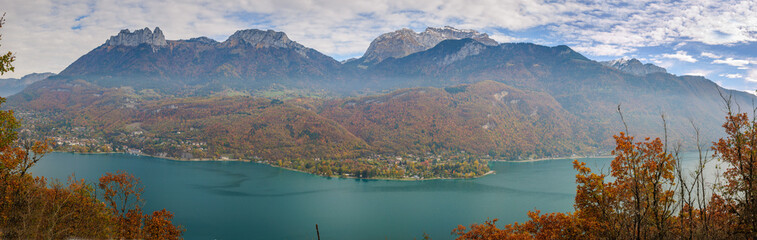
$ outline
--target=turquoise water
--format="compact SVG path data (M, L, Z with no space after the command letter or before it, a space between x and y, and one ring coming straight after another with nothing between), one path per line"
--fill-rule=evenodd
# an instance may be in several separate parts
M239 162L181 162L150 157L121 154L86 155L67 153L50 153L31 170L36 175L64 179L73 174L94 184L103 173L124 170L140 178L145 188L146 209L151 211L165 208L175 214L175 222L186 227L185 239L316 239L315 223L319 225L321 239L421 239L424 231L434 239L452 239L451 231L459 224L468 225L475 222L482 222L489 218L499 218L502 224L525 220L527 210L539 209L545 212L561 212L572 211L572 204L575 193L575 173L570 160L554 160L522 163L494 162L491 167L497 173L477 179L457 180L401 181L344 179L323 177L271 167L263 164ZM609 168L610 159L606 158L582 159L591 166Z

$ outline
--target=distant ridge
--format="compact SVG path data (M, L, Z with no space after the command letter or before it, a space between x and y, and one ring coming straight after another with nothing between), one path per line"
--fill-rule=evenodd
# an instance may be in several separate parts
M31 84L45 79L56 74L48 72L46 73L32 73L24 76L19 79L14 78L0 79L0 97L7 97L22 91L25 87Z
M652 73L667 73L666 69L649 63L645 64L641 63L638 59L634 58L630 59L625 58L621 58L621 59L599 62L606 66L614 68L624 72L640 76L643 76Z

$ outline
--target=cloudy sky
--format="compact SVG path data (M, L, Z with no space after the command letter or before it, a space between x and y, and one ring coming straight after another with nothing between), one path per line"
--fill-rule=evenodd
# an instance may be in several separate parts
M292 39L340 60L361 56L372 40L382 33L404 28L422 31L428 26L449 26L474 29L487 33L500 42L532 42L551 46L565 44L594 60L608 60L624 57L635 58L667 68L669 72L679 75L702 75L727 88L751 91L757 90L757 1L683 0L679 1L609 0L599 3L591 1L491 0L413 0L407 1L385 0L333 0L188 0L184 1L92 0L0 0L0 12L6 12L6 25L1 29L0 52L12 51L17 55L16 72L6 74L1 77L20 77L31 72L59 72L82 55L102 44L120 30L160 26L169 41L204 36L223 41L236 30L252 28L282 30Z

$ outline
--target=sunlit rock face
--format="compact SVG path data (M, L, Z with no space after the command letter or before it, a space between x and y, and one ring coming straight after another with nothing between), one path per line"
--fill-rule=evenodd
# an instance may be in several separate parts
M248 44L260 48L267 47L286 48L294 50L301 55L306 56L308 48L294 41L290 40L284 32L278 32L271 30L248 29L244 30L238 30L227 39L222 45L225 46L232 46L240 44Z
M486 33L480 33L474 30L462 30L447 26L442 28L437 28L429 27L424 32L418 33L406 28L392 32L383 34L374 40L372 42L361 60L365 64L374 64L391 57L396 58L400 58L418 52L427 50L435 46L445 40L454 40L468 38L473 39L485 45L494 46L498 44L495 40L491 39Z
M105 44L107 46L137 46L141 44L148 44L153 46L162 47L167 45L164 35L160 28L156 27L154 31L152 31L148 28L146 28L132 32L127 29L121 30L116 36L112 36Z

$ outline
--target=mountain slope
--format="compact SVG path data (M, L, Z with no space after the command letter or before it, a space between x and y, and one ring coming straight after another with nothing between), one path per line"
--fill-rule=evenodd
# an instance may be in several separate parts
M478 155L487 155L504 159L515 159L533 157L567 156L573 153L588 153L593 141L583 134L585 127L576 118L566 111L548 94L537 92L519 90L497 82L483 81L474 84L443 88L422 88L399 90L386 95L328 101L321 109L320 115L334 120L381 152L423 154L427 152L465 151Z
M53 96L47 101L31 101L30 106L45 114L47 120L34 124L38 133L48 137L91 143L86 145L90 150L105 146L113 150L122 151L136 149L143 153L165 157L194 159L227 157L241 159L261 158L269 160L309 158L317 157L339 159L358 157L369 146L336 123L304 108L276 100L246 97L219 97L152 99L147 92L134 92L131 88L103 89L82 83L77 86L68 86L62 95ZM44 105L57 99L76 102L81 104Z
M139 150L147 154L179 158L191 153L194 158L218 158L225 156L248 159L258 157L270 160L328 158L338 159L364 157L374 154L400 155L457 154L461 151L480 156L485 155L505 159L563 156L593 152L597 144L585 134L587 127L546 93L520 90L497 82L489 81L444 88L419 88L398 90L386 95L328 100L324 102L316 99L295 99L286 102L248 97L202 97L158 99L149 91L136 91L131 88L99 88L80 79L71 84L57 85L52 91L41 89L42 95L26 103L24 110L48 114L47 119L36 125L40 134L53 134L46 137L85 136L111 146L121 146ZM200 142L205 149L198 150Z
M388 59L366 70L370 86L414 87L421 86L445 86L491 80L522 89L546 92L557 100L564 109L580 118L587 124L595 126L589 129L589 135L607 146L613 145L611 135L623 129L617 114L617 105L621 105L633 133L644 136L661 136L663 131L661 113L667 116L669 132L677 140L691 139L688 134L692 132L691 120L703 129L703 138L712 140L723 133L720 127L723 121L722 102L719 92L732 96L736 102L750 103L755 97L742 92L727 90L704 78L688 76L679 76L658 72L641 76L629 74L588 59L566 46L547 47L528 43L502 44L495 46L487 46L469 39L457 40L445 40L433 48L397 59Z

